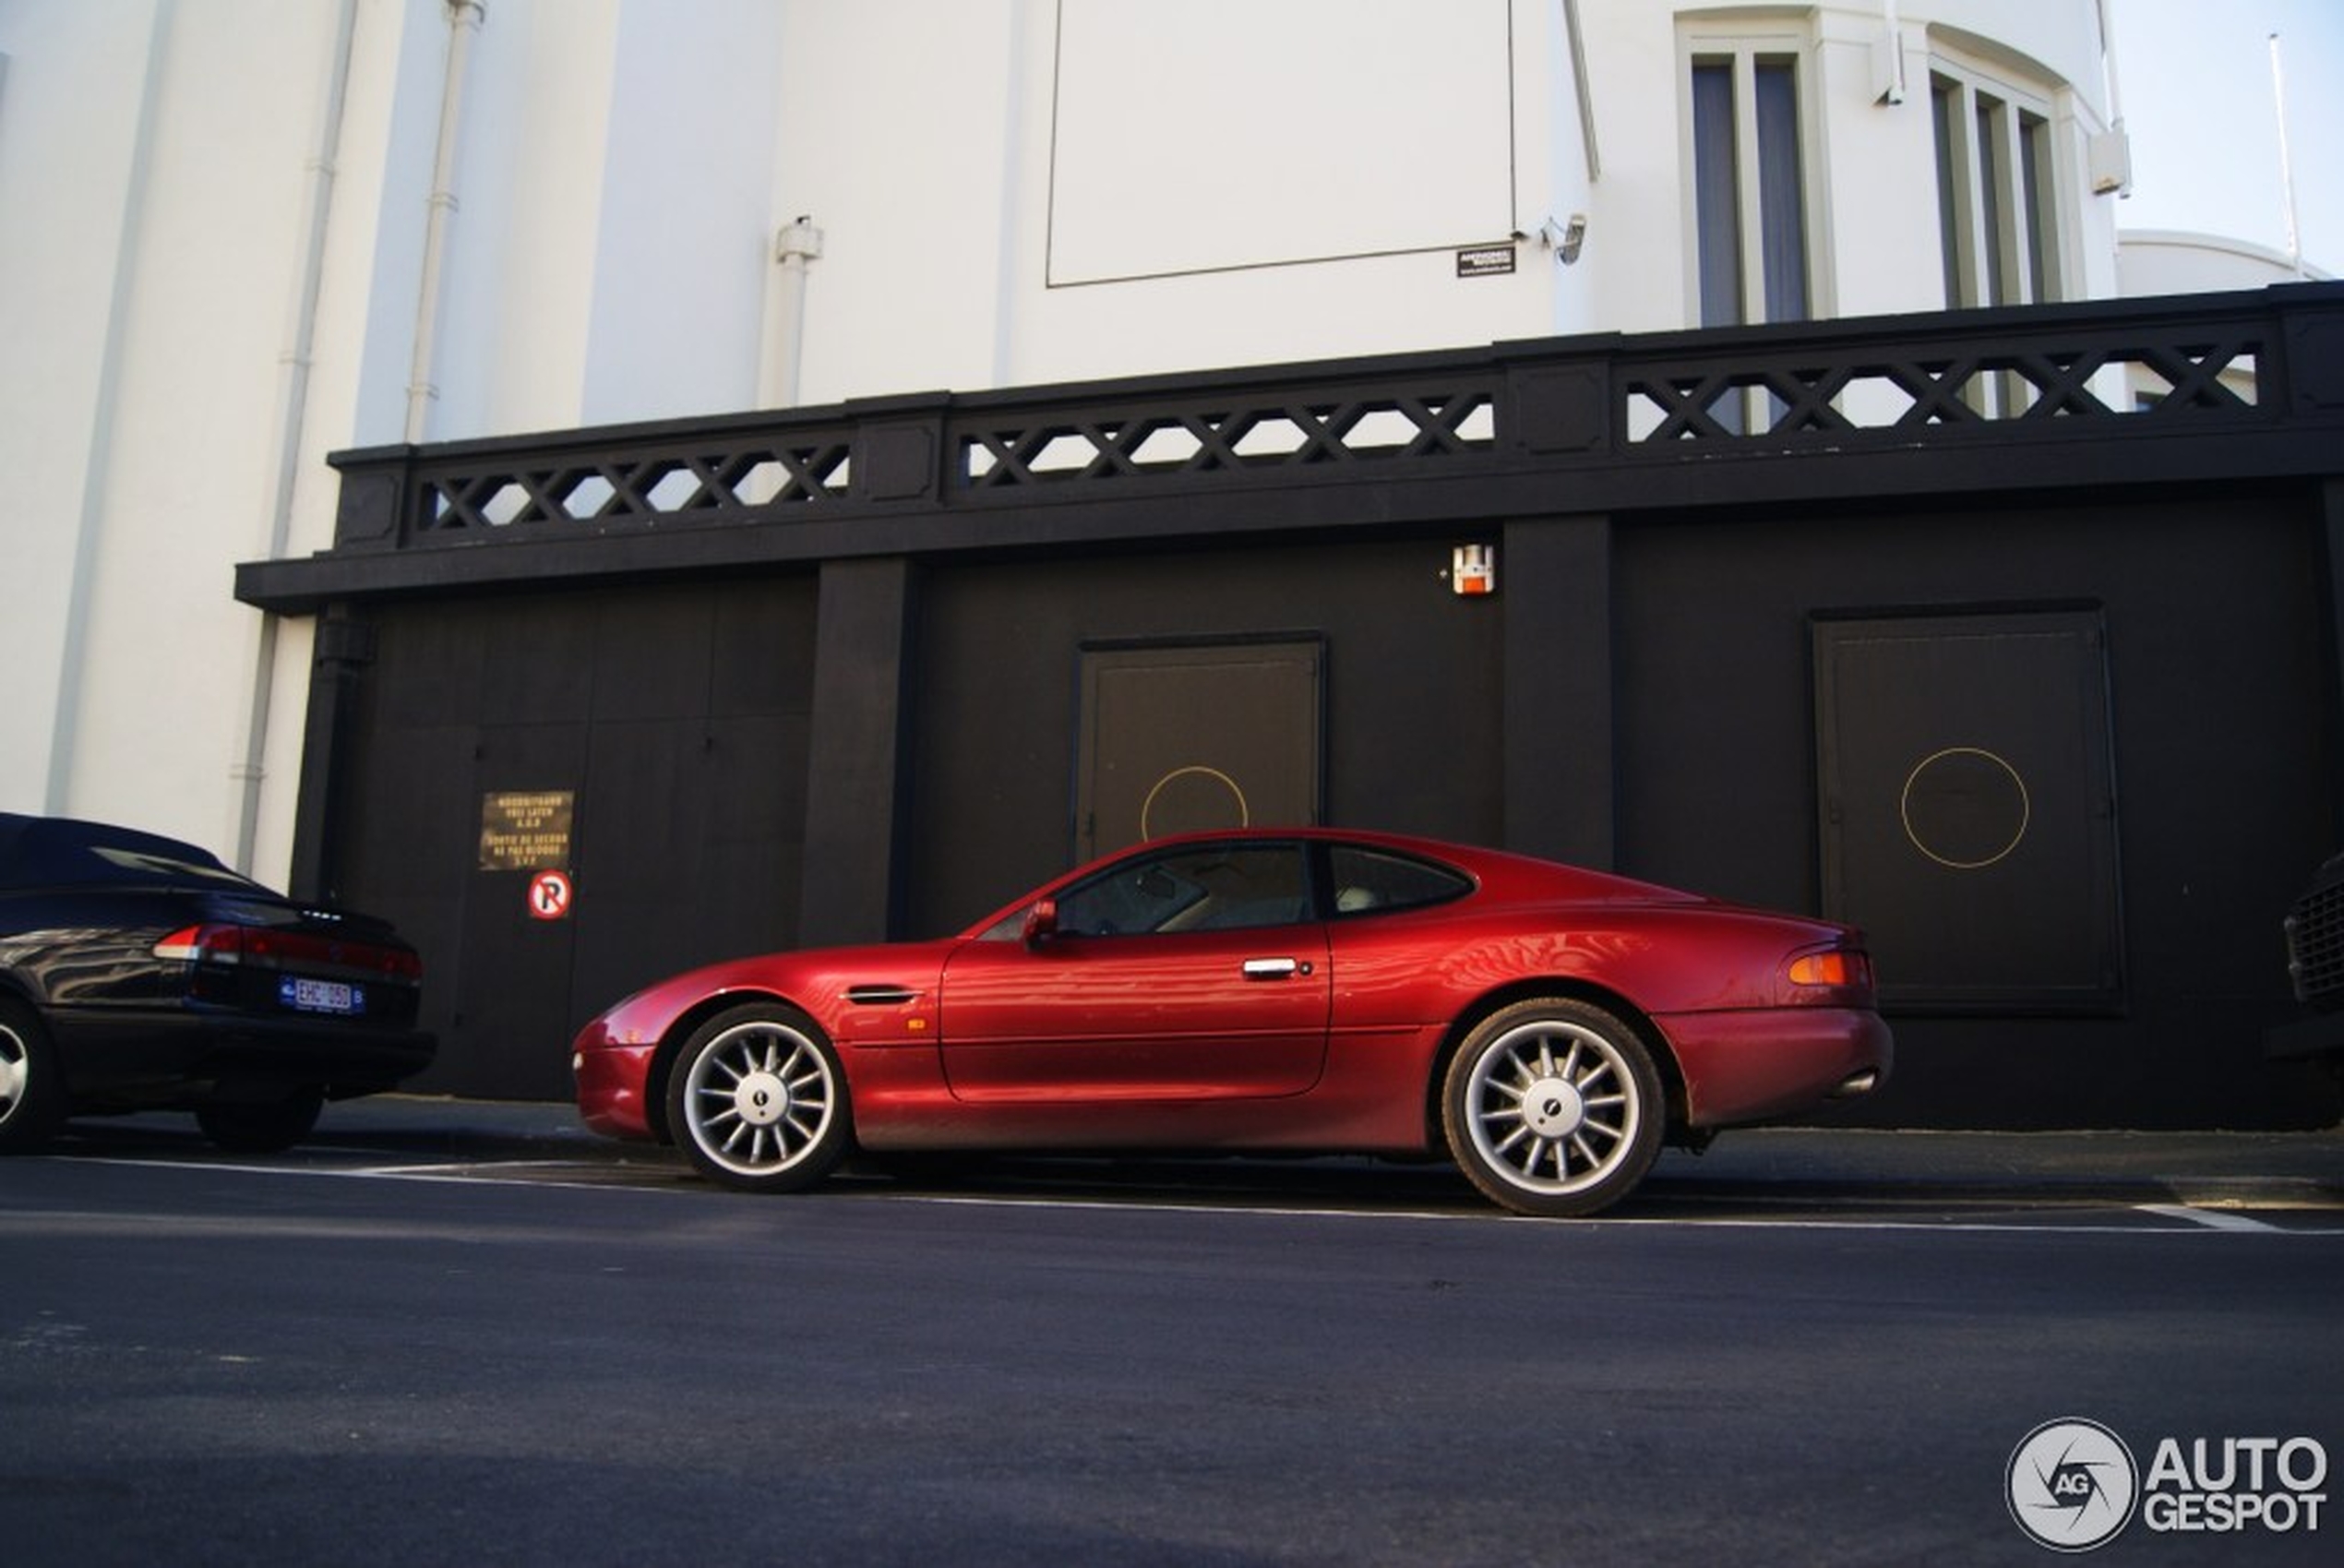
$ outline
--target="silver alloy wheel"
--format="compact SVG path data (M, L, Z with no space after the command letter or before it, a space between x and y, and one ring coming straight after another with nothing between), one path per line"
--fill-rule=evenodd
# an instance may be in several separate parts
M1583 1193L1624 1172L1645 1143L1639 1135L1649 1111L1639 1076L1613 1040L1598 1030L1566 1019L1541 1016L1519 1023L1489 1042L1473 1060L1465 1087L1466 1127L1473 1146L1490 1174L1528 1193L1555 1199Z
M10 999L0 999L0 1154L37 1153L47 1144L67 1109L55 1054L35 1013Z
M786 1172L820 1148L839 1109L839 1087L830 1059L807 1034L771 1018L751 1018L732 1024L701 1046L689 1059L681 1101L687 1131L699 1154L722 1171L747 1179L771 1178Z
M0 1124L7 1121L25 1102L30 1073L30 1051L24 1040L4 1023L0 1023Z

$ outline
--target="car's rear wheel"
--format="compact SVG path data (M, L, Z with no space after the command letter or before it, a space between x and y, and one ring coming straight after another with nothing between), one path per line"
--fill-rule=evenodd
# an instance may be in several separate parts
M48 1144L64 1115L64 1090L54 1055L41 1022L30 1009L12 1000L0 1000L0 1155L35 1152Z
M1538 999L1505 1007L1475 1027L1451 1062L1442 1096L1444 1131L1453 1156L1469 1179L1495 1203L1520 1213L1547 1216L1590 1215L1620 1201L1640 1182L1657 1154L1666 1113L1660 1081L1649 1051L1632 1028L1604 1008L1570 999Z
M234 1153L269 1154L284 1151L304 1141L314 1130L322 1110L323 1095L316 1090L304 1090L281 1099L251 1101L218 1101L198 1107L195 1113L199 1129L215 1146Z
M734 1008L704 1023L687 1040L669 1080L668 1124L692 1164L713 1181L749 1191L800 1191L826 1178L852 1150L852 1120L843 1071L829 1041L807 1017L780 1004L761 1003Z

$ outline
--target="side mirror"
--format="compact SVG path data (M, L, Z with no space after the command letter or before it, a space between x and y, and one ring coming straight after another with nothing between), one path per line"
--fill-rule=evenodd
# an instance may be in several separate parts
M1036 901L1026 912L1022 929L1023 940L1029 949L1038 947L1058 933L1058 906L1055 900L1046 898Z

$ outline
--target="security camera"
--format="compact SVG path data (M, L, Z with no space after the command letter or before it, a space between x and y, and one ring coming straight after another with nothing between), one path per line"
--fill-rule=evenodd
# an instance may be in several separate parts
M1583 247L1587 221L1584 214L1575 213L1561 221L1550 216L1541 223L1538 233L1539 243L1555 253L1560 262L1566 265L1575 263Z

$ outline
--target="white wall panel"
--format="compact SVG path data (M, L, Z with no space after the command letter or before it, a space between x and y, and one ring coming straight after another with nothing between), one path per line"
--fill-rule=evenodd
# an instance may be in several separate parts
M1460 246L1504 238L1516 224L1510 15L1505 0L1195 0L1169 6L1141 0L1061 0L1054 71L1048 281L1054 286Z

